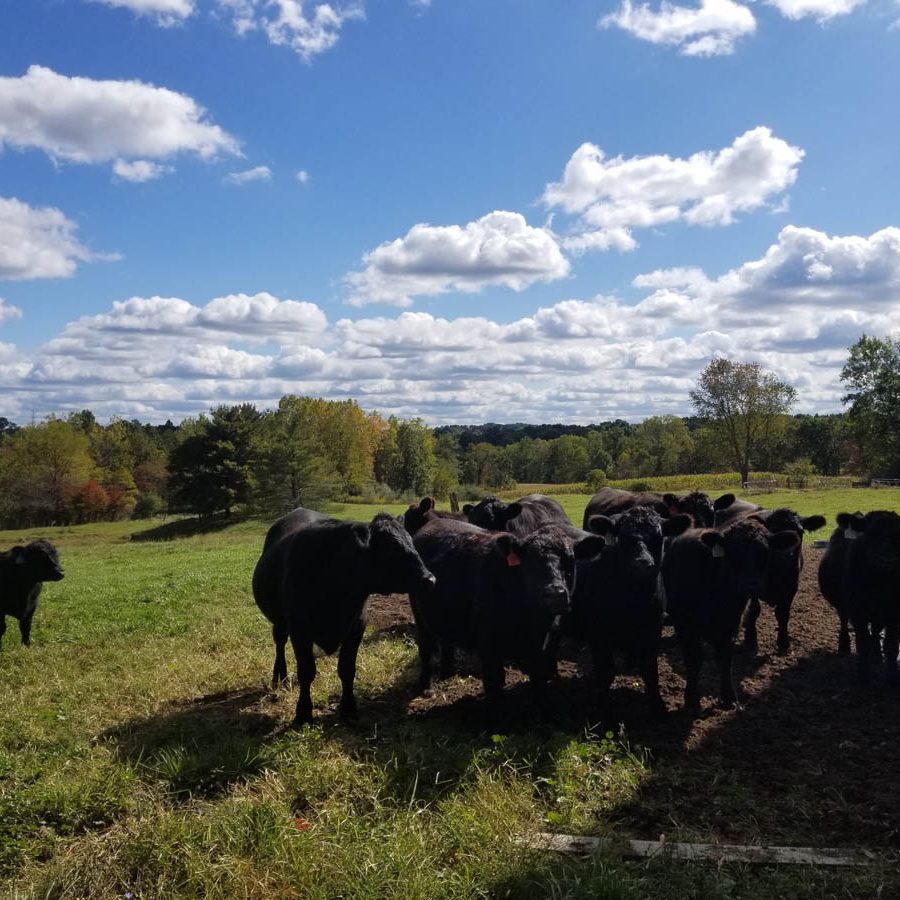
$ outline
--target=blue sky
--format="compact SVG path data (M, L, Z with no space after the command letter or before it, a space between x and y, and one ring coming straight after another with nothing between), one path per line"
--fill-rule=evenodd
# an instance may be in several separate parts
M711 357L758 361L798 387L802 411L840 410L839 370L857 336L900 332L900 232L897 214L900 131L895 96L900 74L900 7L892 0L715 0L667 4L576 0L388 0L326 4L293 0L6 0L0 17L0 414L17 421L89 407L101 418L180 419L220 403L248 400L270 407L284 392L356 399L367 409L441 422L598 420L690 412L688 392Z

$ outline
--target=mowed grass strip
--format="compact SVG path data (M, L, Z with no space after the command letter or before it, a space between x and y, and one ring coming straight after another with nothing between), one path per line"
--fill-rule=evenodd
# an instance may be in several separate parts
M21 648L11 619L0 662L0 896L43 897L316 897L617 897L674 896L868 896L883 888L891 876L882 871L793 873L753 870L745 866L706 867L567 860L523 848L517 837L539 829L604 833L608 814L632 800L655 768L652 758L622 737L532 729L507 736L485 727L426 717L379 722L376 708L361 705L362 723L345 727L332 716L339 689L334 659L321 660L313 694L319 724L300 732L286 730L297 695L267 691L273 653L267 624L253 604L249 581L268 523L248 521L214 531L163 540L131 540L131 534L171 537L177 530L123 523L0 534L0 546L45 535L59 546L66 580L47 586L36 618L32 649ZM367 637L360 654L359 691L362 698L412 694L416 650L407 639ZM370 519L373 509L344 507L336 515ZM576 496L561 497L574 522L581 518Z

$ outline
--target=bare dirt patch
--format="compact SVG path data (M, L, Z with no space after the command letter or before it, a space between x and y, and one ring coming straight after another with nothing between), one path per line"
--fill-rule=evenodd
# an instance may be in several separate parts
M704 712L693 721L681 711L683 684L680 650L669 636L660 659L661 689L670 714L659 721L645 712L642 685L637 674L619 674L613 692L617 720L622 720L628 742L649 754L652 775L628 804L616 810L598 830L609 825L642 838L696 839L795 845L900 848L900 695L883 689L879 676L870 692L857 687L855 657L837 654L837 617L818 592L816 574L822 550L810 549L791 621L792 648L788 656L775 655L775 616L765 607L759 621L760 655L737 654L735 666L743 705L741 712L716 710L717 677L711 657L703 669ZM522 674L510 669L507 680L508 712L496 730L512 731L539 728L583 734L585 729L619 728L616 723L599 723L589 661L576 643L564 643L558 681L549 686L553 712L552 723L540 723ZM488 730L477 672L472 660L461 660L463 675L437 683L430 696L420 697L398 690L376 701L377 719L424 718ZM405 595L372 598L369 626L376 632L411 639L415 631Z

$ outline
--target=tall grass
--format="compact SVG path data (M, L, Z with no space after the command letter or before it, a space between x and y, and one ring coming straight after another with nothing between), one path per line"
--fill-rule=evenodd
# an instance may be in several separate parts
M0 656L0 896L38 898L384 898L561 898L866 896L891 883L882 872L812 874L804 878L731 866L685 869L675 864L646 866L601 859L565 860L525 848L519 838L541 828L610 834L619 810L636 804L659 764L622 734L564 733L545 726L493 733L460 713L449 718L407 715L401 711L412 691L414 648L401 637L369 634L360 653L359 692L369 705L359 726L339 725L331 713L339 688L334 659L323 660L313 689L319 724L298 732L285 730L295 703L291 692L271 693L266 684L273 660L268 626L252 602L249 579L268 523L248 520L212 533L177 537L156 523L97 525L39 531L58 545L67 578L47 586L35 622L33 648L21 648L10 629ZM38 534L3 532L0 547ZM586 497L566 496L574 522ZM389 700L401 714L378 716ZM372 508L340 512L370 519Z

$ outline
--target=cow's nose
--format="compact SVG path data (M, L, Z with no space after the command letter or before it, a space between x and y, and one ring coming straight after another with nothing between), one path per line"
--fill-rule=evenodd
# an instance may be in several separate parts
M549 591L546 596L548 607L553 615L559 615L567 611L569 602L569 591L564 587L558 587Z

